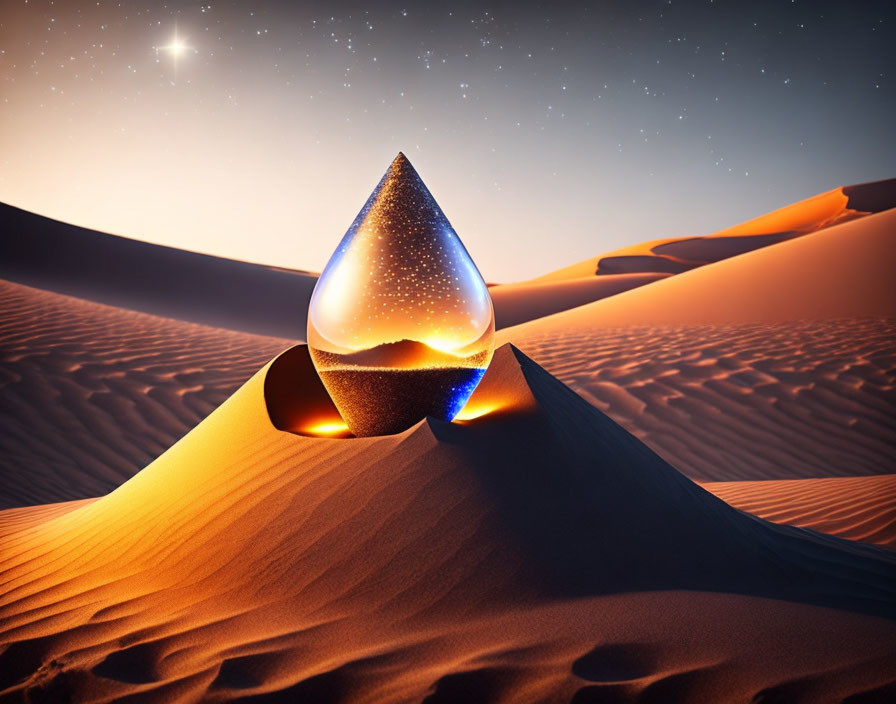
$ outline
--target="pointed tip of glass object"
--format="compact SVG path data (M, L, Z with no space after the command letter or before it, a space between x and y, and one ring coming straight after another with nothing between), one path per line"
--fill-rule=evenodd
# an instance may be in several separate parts
M450 421L472 393L490 360L494 349L494 314L488 288L455 231L406 156L400 151L348 230L321 275L312 295L308 319L308 346L317 371L346 423L356 436L398 433L429 415Z

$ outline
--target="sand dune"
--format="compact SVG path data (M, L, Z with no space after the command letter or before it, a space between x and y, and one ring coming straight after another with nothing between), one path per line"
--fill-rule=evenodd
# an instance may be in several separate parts
M185 251L91 230L48 218L0 203L0 278L97 302L166 317L255 334L304 339L308 303L318 275L314 273L266 266Z
M287 341L212 328L123 310L0 281L0 508L97 496L114 489L169 447L223 401L265 361L291 343Z
M306 271L264 266L165 247L86 229L0 203L0 275L8 280L97 302L211 326L290 339L304 339L305 315L317 275ZM896 179L836 189L709 236L656 240L625 248L522 283L492 286L498 330L572 308L700 266L896 206Z
M541 284L530 283L497 285L490 288L490 292L494 305L497 329L509 327L586 304L598 300L662 279L665 274L624 274L616 276L589 277Z
M169 451L114 493L42 523L0 532L0 675L5 698L52 699L62 693L100 703L132 695L149 702L175 699L393 702L728 701L826 701L859 694L881 697L894 686L894 558L887 551L770 524L733 510L678 474L644 446L520 354L507 347L499 350L474 399L488 413L463 423L424 422L397 436L344 440L305 437L273 429L263 395L268 366ZM296 377L305 348L296 348L273 363L300 388L319 383L315 377Z
M497 340L513 342L692 478L715 481L888 474L896 464L896 425L893 413L893 390L896 385L896 300L891 294L891 264L896 254L896 211L889 211L697 269L572 310L501 331Z
M896 297L892 296L892 265L896 258L896 209L893 209L690 271L563 313L537 320L502 332L503 338L509 340L530 330L558 330L578 324L611 326L688 324L768 323L807 319L827 319L849 317L896 316Z
M165 247L78 227L0 203L0 277L41 289L140 312L253 334L305 340L307 307L318 275L307 271L265 266ZM521 288L515 285L496 285L492 288L498 328L578 306L660 278L654 275L634 275L546 287Z
M774 522L795 525L854 540L896 548L896 474L873 477L838 478L796 480L704 483L703 487L735 507Z
M896 207L896 179L839 188L777 210L748 222L705 236L654 240L627 247L520 283L494 286L491 290L495 306L498 329L509 327L586 304L703 266Z
M705 236L658 239L637 244L589 259L533 279L532 283L546 283L607 275L658 273L675 274L774 244L792 239L836 225L896 207L896 179L841 187L784 207L743 223Z

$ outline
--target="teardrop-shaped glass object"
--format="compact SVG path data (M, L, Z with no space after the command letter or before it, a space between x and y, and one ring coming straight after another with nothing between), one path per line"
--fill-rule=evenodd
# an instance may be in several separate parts
M308 346L315 366L334 403L356 437L398 433L429 415L450 421L465 404L491 360L494 344L494 314L488 289L460 239L407 158L400 152L350 227L319 278L312 295L308 318Z

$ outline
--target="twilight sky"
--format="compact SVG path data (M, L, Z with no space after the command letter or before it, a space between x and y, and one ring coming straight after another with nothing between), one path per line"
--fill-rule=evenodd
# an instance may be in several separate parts
M627 244L660 237L705 234L835 186L896 176L896 82L896 2L735 2L457 3L221 2L181 3L0 0L0 200L69 222L163 244L269 264L320 270L396 153L404 150L432 192L488 281L524 279Z

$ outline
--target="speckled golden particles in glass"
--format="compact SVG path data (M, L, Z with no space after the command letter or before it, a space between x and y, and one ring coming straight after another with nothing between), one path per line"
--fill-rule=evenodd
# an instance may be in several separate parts
M488 289L460 239L407 158L399 153L350 227L322 273L313 293L308 316L308 344L316 369L346 423L357 437L400 432L428 415L450 421L465 404L492 357L494 341L494 314Z

